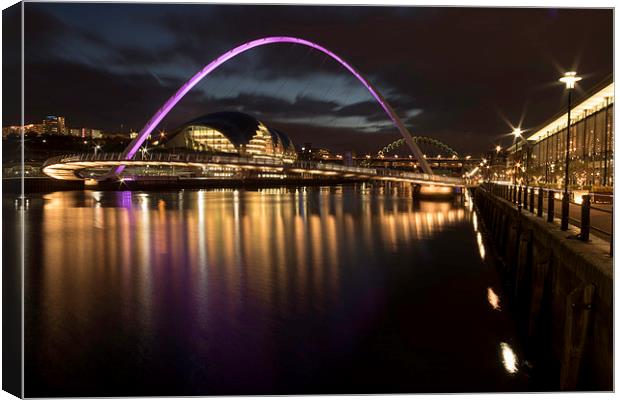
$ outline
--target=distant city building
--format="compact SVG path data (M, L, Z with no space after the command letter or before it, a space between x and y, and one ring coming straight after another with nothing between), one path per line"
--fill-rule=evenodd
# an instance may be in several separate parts
M61 134L59 135L67 134L65 123L65 118L61 116L46 116L44 120L43 119L44 131L45 133L56 134Z
M187 123L168 134L167 139L162 147L168 149L177 149L182 148L194 151L235 154L257 158L274 158L286 161L293 161L298 157L293 143L286 134L268 127L250 115L237 112L219 112L203 116Z
M80 129L82 128L70 128L69 130L69 134L72 136L81 137L82 130Z
M39 134L68 135L85 139L102 139L105 133L100 129L81 127L83 128L70 128L66 126L65 116L53 116L51 115L44 118L41 124L28 124L23 127L25 132L35 132ZM10 134L20 134L22 127L20 126L7 126L3 128L3 138Z
M68 130L70 135L78 137L85 139L99 139L103 137L103 131L99 129L87 128L69 128Z
M42 124L28 124L23 126L24 133L34 132L38 134L42 134L45 130L45 126ZM2 127L3 137L5 137L10 134L20 134L21 132L22 126L17 125L15 126Z
M330 150L323 148L316 148L318 149L313 149L311 159L318 160L323 160L336 158L336 157Z
M303 160L323 161L327 160L334 161L342 161L343 157L342 153L337 155L328 149L324 148L313 148L311 143L304 143L300 150L299 154L299 158ZM356 156L351 154L351 162L353 162L352 159Z
M90 129L89 131L91 139L99 139L103 137L103 133L102 130L98 129Z
M308 160L312 159L312 153L313 151L312 147L312 143L304 143L299 152L299 158L303 160Z

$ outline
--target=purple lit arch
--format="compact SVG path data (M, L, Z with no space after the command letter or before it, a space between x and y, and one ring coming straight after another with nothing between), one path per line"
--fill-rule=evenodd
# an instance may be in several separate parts
M275 43L293 43L303 45L320 51L338 62L362 83L385 111L398 129L411 150L417 159L425 173L432 174L432 170L424 158L422 152L412 139L411 135L393 109L375 88L354 68L333 52L315 43L299 38L279 36L254 40L241 45L223 54L208 64L184 84L153 116L123 152L123 159L132 159L148 136L160 122L172 109L194 86L215 69L227 61L252 48ZM124 168L123 164L116 169L115 174L120 174Z

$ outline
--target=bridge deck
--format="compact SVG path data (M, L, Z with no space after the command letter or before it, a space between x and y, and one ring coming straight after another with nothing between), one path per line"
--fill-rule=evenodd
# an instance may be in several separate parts
M421 173L417 173L384 168L368 168L309 161L289 161L272 158L259 158L235 156L206 154L179 154L153 153L140 158L131 160L123 159L121 153L84 153L57 156L49 159L44 163L43 172L52 178L67 180L83 180L84 178L77 173L81 170L91 168L112 168L120 165L133 166L156 166L183 167L201 169L212 167L225 167L242 170L256 170L266 172L274 172L308 174L369 179L370 180L385 180L445 186L460 187L465 186L464 180L458 178Z

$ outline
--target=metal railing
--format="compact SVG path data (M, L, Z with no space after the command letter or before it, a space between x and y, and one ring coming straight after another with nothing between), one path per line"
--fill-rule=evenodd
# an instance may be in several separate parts
M583 241L589 241L590 231L594 231L603 239L610 238L610 257L613 253L613 207L609 209L592 205L592 194L581 195L581 203L569 199L569 207L556 207L556 202L561 203L565 195L561 190L538 187L529 187L521 185L501 184L489 182L482 186L492 194L508 201L515 205L519 211L527 210L541 219L545 213L547 222L554 223L557 216L561 221L564 217L573 225L580 229L577 238ZM593 209L597 214L597 221L593 225L592 214ZM609 227L598 224L604 220L609 222ZM579 217L571 216L571 208L574 214Z

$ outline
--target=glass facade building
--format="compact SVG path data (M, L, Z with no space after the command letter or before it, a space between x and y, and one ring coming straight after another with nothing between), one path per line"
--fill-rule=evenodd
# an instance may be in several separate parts
M571 120L569 145L569 186L577 188L592 188L598 186L613 186L614 176L613 172L614 162L614 123L613 119L614 101L614 84L610 83L595 91L571 109ZM564 184L566 149L567 112L553 119L527 138L527 145L523 141L510 147L506 173L507 177L517 181L524 181L527 173L531 184L537 185L542 184L560 187Z
M275 159L291 162L297 159L297 153L292 142L286 134L266 126L261 122L249 115L237 112L220 112L207 115L196 119L185 124L171 133L166 142L160 145L167 150L176 149L211 153L234 154L245 157Z

